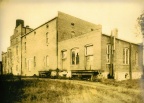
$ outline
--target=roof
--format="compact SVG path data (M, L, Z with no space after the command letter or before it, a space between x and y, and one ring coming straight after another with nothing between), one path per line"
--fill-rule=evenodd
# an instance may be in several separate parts
M130 43L137 45L141 45L141 43L136 43L126 40L119 38L115 38L118 40L119 40ZM102 35L110 37L110 35L106 34L102 34Z

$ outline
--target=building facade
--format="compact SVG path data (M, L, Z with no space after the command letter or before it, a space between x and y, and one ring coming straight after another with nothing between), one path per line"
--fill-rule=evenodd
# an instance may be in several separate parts
M3 59L4 70L11 70L10 72L16 75L30 76L37 75L41 71L56 70L56 69L68 71L77 70L83 70L88 71L96 70L102 70L104 78L113 78L119 80L129 79L140 78L143 72L142 67L142 44L137 44L122 40L117 38L117 29L113 30L110 36L106 35L102 33L102 26L91 23L58 11L58 16L54 18L34 29L29 28L28 26L24 27L24 22L20 20L16 25L14 35L11 36L11 44L7 51L7 53L3 53Z

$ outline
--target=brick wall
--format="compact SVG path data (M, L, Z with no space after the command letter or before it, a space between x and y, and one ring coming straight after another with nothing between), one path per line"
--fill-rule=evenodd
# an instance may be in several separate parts
M57 48L56 44L57 40L56 35L57 34L56 29L56 23L57 19L55 19L51 21L46 23L35 29L33 31L22 37L22 63L23 75L31 76L35 74L38 75L38 71L44 70L55 69L57 68ZM46 39L47 38L46 35L48 35L48 43ZM49 62L47 58L47 61L46 59L48 55L49 60ZM26 44L26 51L25 48L25 42ZM35 61L34 59L35 57Z
M129 76L130 79L130 75L132 78L137 78L141 76L142 72L142 59L141 46L136 44L131 43L123 40L117 39L116 38L115 47L115 58L114 56L115 60L114 69L115 75L115 79L120 80L126 79L125 76L126 72ZM102 58L102 66L101 66L102 68L105 72L105 76L106 78L109 72L108 64L106 60L107 56L106 52L107 44L111 43L110 42L110 36L104 35L102 35L102 56L101 54ZM124 56L123 53L124 48L129 48L131 55L130 53L129 64L124 64L123 61ZM136 53L137 53L138 58L136 60Z
M91 44L93 45L93 63L91 69L92 70L96 70L101 69L101 31L96 31L98 30L91 32L90 32L80 36L72 38L72 39L65 40L60 42L58 42L58 61L59 69L72 70L83 70L87 69L86 66L86 61L85 50L85 46ZM72 60L71 51L74 48L79 48L79 64L77 65L72 65L71 58ZM62 60L62 51L65 50L67 51L67 55L65 60Z
M58 41L62 41L68 39L72 39L70 38L75 37L91 32L90 31L98 30L100 29L101 31L101 25L99 25L93 24L88 22L75 17L69 15L61 12L58 12Z

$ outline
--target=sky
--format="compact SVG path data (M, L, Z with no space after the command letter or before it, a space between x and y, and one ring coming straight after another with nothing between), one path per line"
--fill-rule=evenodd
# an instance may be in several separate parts
M112 29L117 28L118 30L118 37L122 39L130 41L136 43L141 42L142 39L141 36L136 36L135 31L136 20L139 15L141 14L144 9L143 4L144 6L144 4L143 0L78 0L27 0L0 0L0 62L1 60L1 55L2 51L6 52L8 47L10 46L10 36L14 34L13 33L15 27L16 21L16 19L20 19L24 20L25 27L27 25L29 25L33 29L48 21L57 16L59 10L60 11L66 13L79 18L93 23L102 25L102 33L108 34L109 35L110 34Z

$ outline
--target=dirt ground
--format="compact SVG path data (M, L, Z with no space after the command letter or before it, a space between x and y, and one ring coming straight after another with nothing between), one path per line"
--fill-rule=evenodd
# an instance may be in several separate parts
M1 94L0 99L1 99L0 103L144 103L144 90L143 81L137 80L127 81L123 81L119 82L111 80L107 80L100 82L81 81L75 80L67 80L53 79L33 78L22 78L22 80L18 81L12 81L3 82L0 86Z
M144 103L144 92L143 83L139 82L137 82L141 84L136 84L131 83L131 86L130 86L126 84L123 87L122 83L127 83L124 81L122 82L115 82L117 85L113 85L115 84L111 82L113 81L109 81L112 83L107 83L106 85L106 82L102 83L103 82L94 82L80 81L70 80L72 81L59 80L62 82L67 82L69 83L82 85L84 89L83 90L81 93L81 95L75 96L79 98L73 98L75 99L71 102L74 103ZM136 81L135 82L135 83L139 80L134 80L130 82ZM132 85L135 87L131 87ZM135 86L137 85L137 87Z

